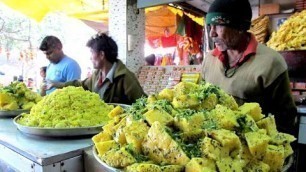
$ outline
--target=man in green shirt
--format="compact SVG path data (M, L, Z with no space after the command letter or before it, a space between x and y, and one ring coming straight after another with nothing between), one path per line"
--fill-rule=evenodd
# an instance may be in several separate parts
M203 64L203 70L202 74L204 80L218 86L234 97L240 106L245 102L258 102L260 105L264 114L271 114L275 115L276 123L279 131L297 135L297 117L296 108L291 93L287 68L287 64L279 53L257 42L254 36L248 32L251 24L252 12L250 4L248 0L215 0L210 7L206 17L206 23L209 29L209 35L215 45L215 49L206 55Z
M87 42L87 46L90 48L91 54L91 59L93 66L95 70L91 76L82 81L76 80L64 83L53 83L52 86L59 88L72 85L75 86L82 86L85 90L89 90L95 92L99 94L101 99L108 103L112 103L131 104L135 102L139 97L146 96L135 75L117 58L118 54L118 48L116 42L110 37L104 33L98 33Z

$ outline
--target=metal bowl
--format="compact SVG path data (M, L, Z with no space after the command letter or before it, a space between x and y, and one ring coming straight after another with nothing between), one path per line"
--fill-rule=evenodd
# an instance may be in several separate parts
M101 163L101 171L108 172L123 172L123 170L112 167L107 164L103 161L101 160L95 147L94 145L92 148L92 151L95 159L99 162L100 165Z
M101 171L110 172L123 172L124 170L112 167L107 164L102 160L101 159L99 156L95 146L93 146L92 149L93 154L95 158L99 163L101 166ZM293 163L293 157L292 155L290 156L285 160L284 165L281 171L282 172L287 172L292 165Z
M118 169L110 166L101 160L94 145L92 148L92 150L94 157L101 166L100 170L104 172L123 172L123 170L122 169ZM122 108L126 110L127 109L131 107L132 106L124 104L112 103L107 103L108 105L112 105L116 106L118 105L122 107Z

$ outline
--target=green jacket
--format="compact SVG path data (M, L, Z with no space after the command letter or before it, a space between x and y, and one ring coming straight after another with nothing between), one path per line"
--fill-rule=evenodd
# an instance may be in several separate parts
M139 82L135 75L119 60L118 59L116 70L115 70L113 83L111 83L108 87L105 92L104 97L100 97L107 103L112 103L131 104L133 103L139 98L146 95L143 90L139 83ZM73 85L74 86L81 86L86 90L92 91L93 92L97 92L96 85L98 81L100 70L95 70L92 75L92 76L82 81L75 80L70 82L65 82L65 86Z
M203 64L203 70L202 75L204 80L220 87L226 92L234 97L239 105L241 105L245 102L258 102L260 105L264 114L272 113L275 117L279 131L296 134L296 122L297 116L295 104L291 95L291 91L289 81L287 65L282 56L275 51L261 44L258 44L256 54L250 57L251 58L237 69L235 74L230 78L225 77L224 73L225 69L221 61L216 57L209 53L205 58Z

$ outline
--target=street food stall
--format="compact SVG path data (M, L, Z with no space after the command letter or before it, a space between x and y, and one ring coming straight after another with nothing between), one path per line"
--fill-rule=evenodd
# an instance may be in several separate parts
M85 150L92 148L92 142L91 137L101 131L101 127L107 122L107 115L113 107L113 105L107 105L101 100L97 94L85 91L81 88L73 87L67 87L51 95L46 96L42 98L36 93L26 88L24 83L20 82L15 82L7 86L0 88L0 139L1 149L0 147L1 156L0 160L1 168L11 168L12 170L23 171L84 171L84 160L83 155Z
M148 96L137 100L133 105L107 104L100 100L96 94L87 92L79 88L68 87L42 98L25 89L26 93L21 93L16 89L10 89L0 86L0 170L9 171L41 171L45 172L58 171L143 171L147 170L164 171L188 171L192 172L197 170L224 171L263 170L270 171L286 171L294 164L294 153L290 144L297 139L299 143L305 144L305 117L301 116L300 134L298 138L286 133L277 132L274 116L266 116L262 114L259 104L252 102L239 106L232 97L219 88L208 83L200 82L202 69L200 65L184 65L180 66L142 66L137 73L138 78ZM301 96L305 88L301 83L306 82L303 75L297 75L299 81L292 83L294 91L298 91ZM303 67L295 68L287 60L293 75L297 70L304 70ZM300 114L305 114L302 105L298 110ZM262 38L262 34L255 27L254 31ZM28 97L29 103L24 102L24 97ZM292 58L288 55L283 54L285 59ZM176 29L168 28L172 34ZM263 37L268 36L266 31ZM269 26L265 25L263 30Z

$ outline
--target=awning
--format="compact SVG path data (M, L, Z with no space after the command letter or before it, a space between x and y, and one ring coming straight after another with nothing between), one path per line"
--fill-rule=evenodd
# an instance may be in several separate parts
M165 28L168 28L170 35L174 34L176 31L177 27L176 14L172 12L168 6L157 6L159 7L154 7L148 8L147 7L145 16L146 18L145 23L146 37L159 36L164 35L164 32Z
M145 10L146 23L145 24L146 33L146 37L156 37L164 35L164 32L165 28L169 28L170 34L174 34L176 31L178 26L178 22L177 18L178 16L182 17L184 15L188 16L188 17L196 23L202 26L204 26L204 16L196 16L185 11L166 5L162 5L164 6L159 6L147 8Z
M2 2L11 8L22 13L31 18L39 22L43 19L46 14L50 12L62 12L68 15L75 18L98 22L108 22L108 0L0 0Z
M97 31L104 32L108 31L108 25L104 23L100 22L98 22L86 20L81 19L81 21L93 29Z

